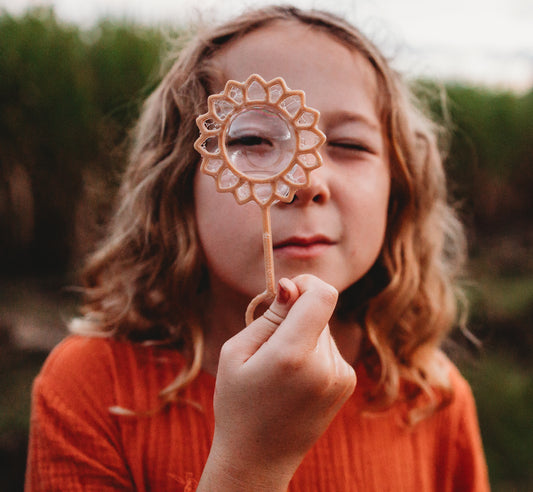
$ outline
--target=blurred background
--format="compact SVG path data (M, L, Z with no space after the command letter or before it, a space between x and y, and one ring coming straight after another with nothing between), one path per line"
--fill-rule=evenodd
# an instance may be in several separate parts
M66 321L77 312L77 272L85 256L99 238L123 167L125 138L143 100L159 81L161 60L191 21L229 15L244 4L227 0L221 8L206 0L204 13L194 9L189 1L98 1L49 3L15 0L0 3L0 491L22 491L27 445L31 383L51 348L66 335ZM496 491L533 491L533 360L530 355L533 348L533 72L533 5L527 1L490 2L449 2L435 10L437 2L376 0L337 2L336 12L347 16L369 34L401 70L408 71L413 84L439 119L448 121L451 133L450 156L447 162L452 199L458 203L469 233L470 257L468 291L472 310L469 328L482 342L481 348L474 347L460 333L454 335L455 347L450 353L472 385L475 394L492 487ZM299 5L326 7L316 2L292 2Z

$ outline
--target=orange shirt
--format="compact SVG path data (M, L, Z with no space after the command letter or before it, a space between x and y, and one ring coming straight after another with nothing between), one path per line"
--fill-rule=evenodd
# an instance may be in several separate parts
M115 405L139 411L157 408L158 392L172 381L183 365L183 359L177 351L106 339L70 336L53 350L34 384L26 491L109 491L124 490L147 491L193 491L207 458L214 429L212 404L215 378L204 372L184 391L184 399L199 403L204 411L193 405L175 404L151 417L115 416L108 409ZM290 491L370 492L487 491L489 486L474 403L469 386L451 363L450 375L455 394L453 402L443 410L413 427L403 426L401 405L370 417L361 415L362 392L369 383L362 368L358 368L358 385L354 394L337 415L326 432L308 453L291 482Z

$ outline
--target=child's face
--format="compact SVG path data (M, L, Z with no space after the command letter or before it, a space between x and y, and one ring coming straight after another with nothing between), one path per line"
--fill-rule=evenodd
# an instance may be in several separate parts
M328 35L296 23L281 22L251 33L229 46L214 59L226 78L244 82L252 72L259 74L267 81L279 76L283 77L291 89L303 89L306 94L306 103L321 112L319 127L326 134L327 142L322 148L323 166L311 172L310 187L299 191L292 204L278 203L272 207L272 228L276 278L310 272L331 284L341 292L358 280L367 272L379 255L385 234L390 185L388 151L377 109L377 83L374 69L359 53L351 51ZM261 211L255 202L238 205L232 193L216 193L214 179L198 171L195 180L196 215L200 238L216 295L241 294L251 298L265 289ZM223 90L224 82L215 91Z

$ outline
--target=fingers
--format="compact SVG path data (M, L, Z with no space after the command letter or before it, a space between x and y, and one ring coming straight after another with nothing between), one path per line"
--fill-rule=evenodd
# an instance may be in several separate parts
M278 292L274 301L265 312L262 317L267 322L273 324L269 327L274 329L283 322L289 311L299 295L299 290L295 283L288 279L282 277L278 284Z
M300 275L291 280L284 278L280 280L277 297L265 313L223 345L223 351L234 363L243 363L247 361L268 341L280 347L288 347L297 352L306 353L315 349L320 336L333 314L338 296L336 289L313 275Z
M317 345L319 338L330 320L336 305L338 294L335 288L323 281L311 275L301 275L292 279L300 294L288 312L286 312L285 319L275 334L278 342L297 346L303 350L313 350Z
M240 362L244 362L256 352L271 336L276 331L278 327L284 320L299 295L299 290L295 283L288 279L282 278L278 283L278 291L276 297L265 313L232 338L230 343L232 350L239 355Z

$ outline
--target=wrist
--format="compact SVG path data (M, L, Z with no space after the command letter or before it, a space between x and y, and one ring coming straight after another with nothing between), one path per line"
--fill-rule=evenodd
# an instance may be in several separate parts
M196 492L206 491L213 492L221 491L246 492L252 491L257 492L285 492L297 467L284 462L279 463L266 460L262 457L256 457L242 453L232 453L225 449L221 449L214 444L212 447Z

